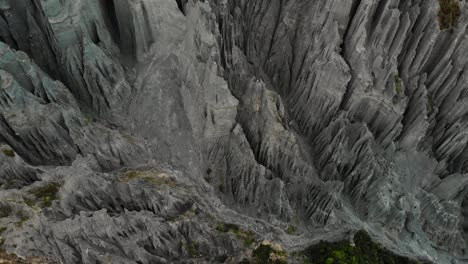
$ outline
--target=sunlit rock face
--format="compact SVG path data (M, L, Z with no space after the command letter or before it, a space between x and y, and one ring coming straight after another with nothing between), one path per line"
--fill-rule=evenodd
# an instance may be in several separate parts
M238 263L244 260L260 264L253 250L266 240L281 248L288 263L303 263L301 251L322 240L334 241L351 239L358 230L366 230L376 242L398 255L429 263L468 263L468 55L468 9L464 1L448 0L204 0L0 0L0 245L4 251L26 259L37 258L49 263ZM455 12L447 21L447 10Z

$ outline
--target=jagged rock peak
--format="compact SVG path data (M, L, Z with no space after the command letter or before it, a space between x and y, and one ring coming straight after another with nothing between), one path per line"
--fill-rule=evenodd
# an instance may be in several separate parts
M365 264L371 256L353 256L366 245L371 253L399 255L396 259L410 263L468 263L468 63L467 48L468 4L457 0L203 0L0 0L0 259L50 263L242 263L309 263L314 250L337 240L333 247L344 248L343 254L323 251L321 256L329 263L355 257ZM361 240L367 238L364 229L378 245Z

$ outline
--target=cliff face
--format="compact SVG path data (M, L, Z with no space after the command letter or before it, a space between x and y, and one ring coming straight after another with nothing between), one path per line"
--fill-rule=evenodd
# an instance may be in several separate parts
M468 261L468 64L467 13L464 2L459 2L460 14L453 25L440 17L446 1L432 0L208 0L0 0L0 231L5 250L21 256L39 256L66 263L192 263L238 262L249 256L257 241L273 240L291 254L323 239L333 241L350 237L356 230L365 229L374 239L397 254L435 263L464 263ZM217 228L226 223L237 226L233 230ZM289 262L301 261L290 256Z

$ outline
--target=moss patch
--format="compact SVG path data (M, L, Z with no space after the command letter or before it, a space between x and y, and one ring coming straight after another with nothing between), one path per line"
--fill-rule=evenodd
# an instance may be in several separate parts
M6 156L11 157L15 157L15 152L11 149L2 149L2 151Z
M12 208L8 205L0 205L0 218L10 217L8 216L10 216L12 212Z
M461 12L460 5L458 0L439 0L440 9L439 10L438 14L439 26L441 30L451 29L451 28L455 27L458 23Z
M233 233L236 237L244 242L244 246L248 247L252 245L255 241L255 236L253 232L239 228L238 226L234 224L224 223L218 223L217 227L216 225L216 230L223 233Z
M146 170L148 171L140 170L134 170L130 171L127 171L124 176L118 181L123 182L137 181L139 180L152 184L153 186L157 186L166 185L170 187L174 187L177 185L175 181L169 177L166 173L157 171L155 170Z
M329 264L345 264L343 263L356 264L378 263L387 264L418 264L419 262L411 260L405 257L399 256L385 249L379 244L373 242L370 236L364 231L360 231L355 234L354 239L355 246L351 244L351 242L346 240L333 243L323 241L306 249L303 253L306 257L303 263L308 264L322 263Z
M295 226L291 225L287 228L286 233L288 234L292 234L296 233L297 229L297 227Z
M53 201L59 199L58 192L61 186L61 184L53 182L50 182L43 186L37 187L30 190L29 193L33 195L36 199L32 200L28 198L24 198L25 203L30 206L33 206L38 203L42 208L51 206Z
M434 110L435 106L434 102L432 98L432 96L428 95L427 97L426 104L426 108L428 112L428 114L432 114Z
M184 212L176 216L168 218L167 220L172 222L176 222L188 220L192 219L201 213L201 211L194 205L192 205L192 207Z
M395 90L396 94L400 96L403 95L403 83L400 77L398 76L400 75L396 75L394 76Z
M225 177L224 176L220 176L219 179L220 182L219 183L218 188L219 192L224 193L225 189L225 184L224 186L225 181Z
M24 223L28 221L30 218L29 214L28 216L24 211L20 216L20 218L19 222L16 223L17 228L18 227L22 227Z
M253 250L252 257L253 263L258 264L286 264L287 262L287 253L283 251L281 247L278 245L267 242L262 242L258 247Z
M212 178L209 176L205 176L204 178L206 182L211 183L212 182Z
M196 242L190 242L189 244L188 242L187 248L189 255L193 258L199 257L200 256L199 249L199 244Z

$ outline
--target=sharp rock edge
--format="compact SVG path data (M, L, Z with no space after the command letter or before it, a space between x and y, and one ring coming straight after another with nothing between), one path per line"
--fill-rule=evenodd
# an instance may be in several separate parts
M327 0L311 1L289 0L173 0L23 0L1 0L0 5L0 205L5 250L22 257L43 256L62 263L192 263L240 262L250 251L238 236L215 229L219 223L233 223L256 241L273 240L289 252L298 251L322 239L339 240L362 228L381 244L400 255L436 263L466 263L468 259L468 133L467 6L461 1L461 16L456 27L441 31L438 22L439 0ZM38 198L39 190L52 190L58 193ZM285 231L289 225L299 227L295 235Z

